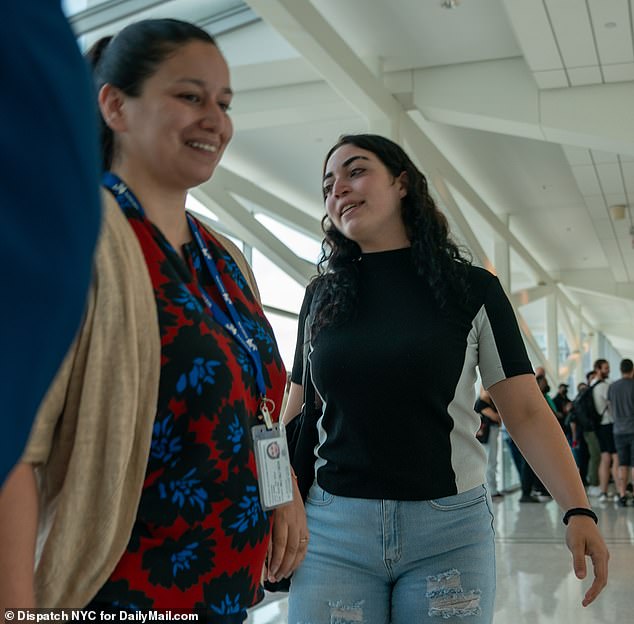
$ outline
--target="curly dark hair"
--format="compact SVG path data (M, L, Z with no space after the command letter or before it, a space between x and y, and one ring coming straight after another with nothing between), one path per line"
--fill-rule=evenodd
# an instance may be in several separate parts
M407 182L407 193L401 202L401 212L406 232L412 247L412 258L417 272L426 283L440 308L445 308L452 293L460 295L458 300L465 302L467 292L466 272L471 263L469 253L462 249L451 239L447 220L437 207L429 192L427 180L400 146L387 138L371 134L342 135L338 141L329 151L324 161L324 173L328 161L332 154L343 145L352 145L371 152L382 162L395 179L405 171ZM318 265L318 276L314 285L316 301L311 326L311 333L314 338L321 329L329 325L339 324L353 317L358 299L358 261L362 255L359 245L339 232L326 214L322 220L322 229L325 236Z

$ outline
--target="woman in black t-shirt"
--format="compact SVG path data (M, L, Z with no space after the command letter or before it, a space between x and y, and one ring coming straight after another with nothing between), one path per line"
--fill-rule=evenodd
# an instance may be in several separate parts
M582 601L585 606L594 600L606 583L608 555L565 440L536 385L513 311L497 279L485 270L471 266L450 239L447 223L429 195L426 179L397 144L376 135L343 136L327 155L322 181L326 213L322 223L325 234L319 277L308 287L300 315L298 341L285 420L290 422L304 401L304 385L312 384L322 405L310 423L307 410L301 448L315 449L309 473L298 477L313 483L305 502L311 539L306 559L292 578L288 620L324 624L338 618L373 624L423 622L428 618L480 615L479 621L491 622L494 607L495 581L492 516L485 484L486 453L475 437L480 419L473 409L476 365L509 430L568 516L567 540L578 577L585 576L585 554L592 557L596 579Z

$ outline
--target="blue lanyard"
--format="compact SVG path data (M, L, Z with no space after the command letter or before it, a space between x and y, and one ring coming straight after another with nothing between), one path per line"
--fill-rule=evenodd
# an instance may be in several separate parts
M260 407L268 426L270 417L269 411L272 401L266 398L266 386L263 373L263 364L256 345L252 337L246 331L233 302L224 284L217 268L204 241L198 225L191 216L187 214L189 226L208 270L229 312L230 318L209 296L201 286L200 292L213 318L224 327L247 352L253 364L256 374L256 381L261 401ZM140 203L124 182L117 176L111 172L104 172L102 179L102 183L114 196L122 210L132 208L145 218L145 213ZM167 242L170 249L176 253L171 244Z

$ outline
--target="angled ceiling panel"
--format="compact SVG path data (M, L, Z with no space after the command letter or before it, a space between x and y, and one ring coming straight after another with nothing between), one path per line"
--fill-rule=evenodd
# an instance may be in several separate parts
M533 74L538 87L541 89L562 88L570 86L568 78L564 69L558 70L538 71Z
M600 67L596 66L574 67L567 70L571 86L580 86L598 84L602 82L602 77Z
M562 147L571 166L580 165L592 165L591 153L589 149L573 146L562 145Z
M626 195L624 191L616 193L611 193L605 194L605 204L607 207L612 206L616 204L625 204L627 203L626 199ZM608 212L606 208L606 214Z
M599 61L596 50L593 31L590 18L585 0L544 0L547 10L564 63L567 69L593 66L598 67Z
M614 232L613 225L610 219L604 215L604 218L594 219L594 225L599 239L609 241L614 240Z
M584 199L590 215L594 219L605 218L607 213L606 203L603 196L586 196Z
M616 163L601 163L596 165L597 171L601 185L602 191L605 195L610 194L616 194L624 192L620 169Z
M579 189L583 195L594 196L601 196L601 190L594 165L581 165L572 167L572 172L577 182Z
M609 65L603 65L603 73L605 82L621 82L634 80L634 63L628 63Z
M621 161L621 165L626 189L631 198L634 199L634 161Z
M592 160L595 164L604 163L618 163L618 155L610 152L605 152L598 150L592 150Z
M563 70L563 65L559 50L553 33L548 15L542 1L527 2L523 0L504 0L504 5L528 66L535 72L551 70Z
M590 10L599 59L602 65L611 64L634 62L634 52L628 3L622 0L588 0L588 6Z

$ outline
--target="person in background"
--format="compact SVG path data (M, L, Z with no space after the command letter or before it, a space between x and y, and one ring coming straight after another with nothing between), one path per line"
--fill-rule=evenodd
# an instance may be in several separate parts
M485 388L481 385L479 397L474 406L474 410L479 413L487 431L486 441L480 440L486 449L487 455L486 482L491 496L493 500L500 500L504 495L499 491L497 481L497 468L498 448L501 420L497 410L489 394Z
M585 606L594 601L607 581L608 551L598 529L565 437L538 389L513 311L495 275L470 265L450 238L447 223L429 193L426 179L399 145L383 137L365 134L343 136L327 153L322 178L326 214L321 224L325 233L320 274L308 287L300 315L296 356L285 418L288 422L300 411L304 396L303 375L306 366L324 407L313 429L305 433L314 440L314 482L305 500L310 540L307 556L292 578L289 601L289 622L363 621L368 624L434 622L447 617L491 623L494 611L495 573L492 513L485 483L486 453L475 437L481 421L474 409L476 367L511 435L566 513L567 539L578 578L586 577L585 556L591 556L596 577L582 600ZM308 357L301 355L306 341Z
M572 403L567 394L569 385L565 383L559 384L557 394L552 399L556 411L556 415L561 427L569 442L572 443L572 436L570 426L566 421L566 418L572 407Z
M619 478L617 482L620 506L627 507L627 488L629 473L634 465L634 365L631 359L625 357L620 364L621 379L614 382L608 389L608 398L610 409L614 422L614 439L619 461ZM634 482L634 473L631 478Z
M578 466L584 486L588 486L587 476L588 472L589 454L587 443L583 434L583 430L575 419L574 401L566 419L570 428L571 436L571 446L573 451L573 455ZM580 382L577 386L577 396L589 386L584 382Z
M601 452L596 425L588 425L588 427L581 426L577 419L577 425L579 426L588 450L588 466L586 475L588 484L587 491L589 496L594 497L598 497L602 491L599 484L599 468L601 460ZM600 381L597 377L597 371L594 369L586 373L586 385L591 388Z
M3 403L2 434L0 441L0 488L22 452L38 407L79 326L92 269L92 257L100 222L98 139L96 120L91 106L92 90L88 71L58 0L30 0L26 2L3 3L0 25L0 81L4 88L0 102L0 117L3 121L0 161L1 180L0 259L5 297L0 316L0 395Z
M210 179L233 133L229 112L232 96L228 67L212 37L198 27L178 20L162 19L131 23L115 37L102 38L89 53L95 72L102 123L105 222L96 257L96 275L80 335L44 401L27 447L17 496L2 511L21 523L20 531L3 538L0 554L13 574L0 580L13 590L10 606L87 607L104 610L184 609L201 611L201 621L230 624L244 620L247 608L263 598L261 578L273 523L276 535L270 558L288 575L301 560L308 539L301 499L268 513L262 506L251 428L278 417L287 376L270 327L263 313L253 276L241 253L229 240L208 229L184 209L188 190ZM40 547L34 566L34 547L38 522ZM39 493L40 507L30 504Z
M595 408L601 419L596 431L600 449L599 480L599 502L606 502L608 498L608 488L611 474L618 492L619 470L618 456L615 445L613 431L613 419L608 401L608 392L610 384L608 380L610 371L609 363L604 359L599 359L594 362L595 382L593 386L593 396ZM613 498L620 499L617 492Z

